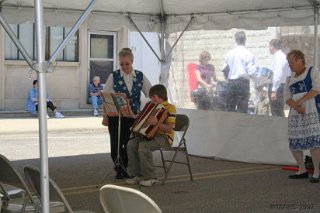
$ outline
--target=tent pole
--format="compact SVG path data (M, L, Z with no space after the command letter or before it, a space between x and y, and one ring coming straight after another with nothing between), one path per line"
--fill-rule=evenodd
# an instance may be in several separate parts
M161 64L165 63L165 46L164 48L165 44L165 17L161 17L161 32L160 45L161 61L162 63Z
M159 83L161 83L166 86L168 86L169 73L171 61L167 62L165 59L167 48L165 48L165 25L166 21L165 20L165 16L161 15L161 32L159 40L160 40L160 46L161 60L162 60L160 65L161 67L161 72L159 76Z
M165 58L164 61L166 61L168 56L170 55L173 49L176 45L177 43L180 39L184 33L189 27L192 22L192 21L194 18L194 16L192 16L189 22L179 36L175 42L172 46Z
M41 185L41 213L49 213L49 179L48 156L48 148L47 125L47 120L46 115L47 117L46 96L46 81L45 77L46 73L46 70L44 70L44 53L43 24L43 6L41 0L34 0L35 10L36 34L36 39L37 61L37 69L38 73L37 74L39 86L39 135L40 143L41 179L40 177Z
M129 14L127 17L131 23L132 23L135 28L139 33L149 47L153 53L157 58L160 62L162 62L162 58L161 60L158 55L148 41L142 33L141 31L137 26L130 16Z
M318 21L319 17L319 6L314 6L314 67L318 67L318 42L319 44L318 39L318 25L319 19Z
M68 33L66 37L55 51L48 61L49 64L54 62L59 55L68 43L77 30L79 29L81 25L85 20L90 13L96 1L97 0L91 0L90 4L87 7L83 13L72 28Z
M5 20L1 14L1 11L0 13L0 22L4 29L7 33L20 52L23 56L31 69L33 69L33 62L31 58L28 54L27 52L15 34Z
M160 14L161 30L160 46L161 60L162 60L161 67L164 62L165 64L165 41L164 43L165 39L165 28L166 16L165 16L163 0L159 0L160 8Z

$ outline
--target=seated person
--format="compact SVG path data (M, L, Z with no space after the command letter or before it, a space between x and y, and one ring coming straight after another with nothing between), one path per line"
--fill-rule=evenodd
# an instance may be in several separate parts
M38 109L38 84L37 80L34 80L33 83L33 88L31 88L28 92L27 102L26 105L26 111L30 112L33 115L37 115ZM64 116L59 112L58 112L56 108L57 108L56 104L47 96L47 108L49 108L55 113L55 117L58 118L63 118ZM47 117L48 118L49 118L48 114Z
M189 89L191 89L191 97L197 108L198 109L207 110L212 108L212 97L210 94L210 89L214 86L217 79L216 77L215 68L213 64L209 63L211 59L210 53L206 51L202 51L199 57L199 61L200 63L196 65L189 64L188 66L189 82Z
M196 65L196 76L198 87L211 87L217 79L216 78L215 68L214 65L209 63L209 62L211 59L210 53L206 51L204 51L200 54L199 59L200 64Z
M161 104L168 110L168 116L165 120L159 127L158 131L154 139L148 141L144 139L137 136L130 140L127 145L128 163L128 174L133 178L125 180L129 184L134 184L138 183L143 186L152 186L153 184L158 182L156 178L154 169L152 152L162 147L167 147L172 145L174 137L174 130L175 124L176 110L175 106L168 103L167 100L167 92L166 87L160 84L158 84L151 87L149 92L149 96L152 101L156 103ZM156 116L153 116L148 119L149 125L155 125L159 122Z
M98 116L98 112L99 106L100 105L103 103L102 99L100 95L100 91L103 90L103 87L101 83L100 82L100 77L98 76L94 76L92 81L93 82L89 84L89 98L88 100L91 105L92 103L93 111L94 116Z

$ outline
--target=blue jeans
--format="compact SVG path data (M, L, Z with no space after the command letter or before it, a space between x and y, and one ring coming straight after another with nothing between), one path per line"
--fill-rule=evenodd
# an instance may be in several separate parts
M93 109L98 109L99 107L100 104L101 106L103 102L101 97L99 96L90 96L89 99L89 103L92 104Z

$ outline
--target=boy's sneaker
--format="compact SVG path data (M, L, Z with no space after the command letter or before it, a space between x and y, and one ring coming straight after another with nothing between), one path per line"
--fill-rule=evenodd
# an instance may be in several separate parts
M64 114L63 116L60 112L56 112L55 114L55 118L64 118Z
M125 182L130 185L134 185L139 183L139 177L135 176L135 177L127 179Z
M96 109L94 109L94 113L93 111L94 116L98 116L98 110Z
M153 179L145 180L141 180L139 183L140 185L148 187L153 185L154 184L159 183L159 181L155 178Z

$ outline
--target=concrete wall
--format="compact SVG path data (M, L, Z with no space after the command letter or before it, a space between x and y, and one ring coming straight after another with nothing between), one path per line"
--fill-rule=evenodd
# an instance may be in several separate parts
M47 93L57 104L59 109L80 109L91 108L91 106L87 104L87 92L88 82L90 81L88 73L88 34L89 30L85 22L79 29L79 62L58 62L48 69L50 70L46 75ZM4 55L5 48L0 48L0 110L4 111L17 110L25 110L25 104L28 90L32 87L32 81L37 78L37 74L35 71L31 71L25 61L15 60L4 60L5 56ZM128 45L128 30L122 26L117 32L118 38L118 46L117 50ZM0 26L0 47L5 47L5 30Z
M46 76L47 89L47 93L57 104L61 108L66 109L70 109L79 108L80 104L79 102L80 98L80 86L79 82L80 76L79 62L70 63L66 63L62 62L61 64L58 63L55 67L52 73L48 73ZM5 73L4 90L4 110L19 110L24 109L26 100L27 94L28 89L32 87L32 81L37 78L34 70L30 75L29 69L26 63L22 61L5 61L4 69Z

